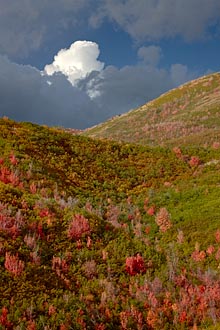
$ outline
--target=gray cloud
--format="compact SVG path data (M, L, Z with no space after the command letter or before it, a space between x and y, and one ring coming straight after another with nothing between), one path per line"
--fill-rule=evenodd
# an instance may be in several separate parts
M189 80L193 79L194 78L193 74L190 73L186 65L178 64L173 64L172 66L171 64L170 72L171 78L172 80L174 85L177 86L182 84Z
M97 109L97 105L90 99L86 93L71 85L64 75L57 74L50 77L42 74L40 71L30 66L18 65L9 61L6 57L0 56L0 116L6 116L19 121L28 121L50 125L58 125L67 127L84 128L93 124L97 123L98 118Z
M20 58L28 56L29 52L36 50L46 43L49 38L56 36L59 32L71 27L75 27L80 23L79 14L83 19L83 12L87 7L89 3L85 0L43 0L45 1L39 0L1 0L0 5L0 53L9 55L12 58Z
M49 0L1 0L0 5L0 54L6 54L13 59L21 58L27 56L32 52L37 50L41 47L46 47L49 40L56 40L57 36L71 29L72 36L77 35L77 30L90 23L90 26L97 28L107 19L117 24L121 28L130 34L133 39L140 41L150 41L177 36L181 36L187 40L198 39L205 36L208 32L209 27L219 22L220 18L220 0L182 0L121 0Z
M147 65L153 66L157 66L160 60L162 52L161 48L157 46L152 45L147 47L142 47L138 49L138 53L137 53L139 58Z
M98 68L100 71L87 71L87 75L82 75L80 79L76 80L71 85L68 75L61 72L62 67L51 75L48 75L31 66L25 65L19 65L10 61L7 57L0 56L0 116L6 116L19 121L29 121L52 126L60 126L76 128L84 128L92 126L111 117L137 107L158 96L162 93L196 76L189 73L187 66L180 64L175 64L171 66L170 70L165 70L156 66L159 60L159 53L161 56L161 50L153 46L142 49L137 53L147 62L141 62L137 65L131 66L126 66L120 69L113 66L107 66L105 69L101 64L97 66L97 59L94 55L91 68ZM83 68L88 60L80 46L80 60L86 63L81 63ZM99 49L94 44L90 44L86 42L87 46ZM87 53L88 50L86 46L83 50Z
M144 65L131 66L127 66L121 69L111 66L106 67L102 72L94 72L85 79L78 82L78 87L87 93L98 106L98 108L103 110L100 114L100 121L103 121L111 117L128 111L137 107L158 96L166 91L179 85L191 79L196 77L196 74L190 73L187 67L180 64L172 65L169 71L152 66L142 64Z
M148 0L150 1L142 0L101 0L98 10L90 18L90 24L94 27L100 26L105 18L115 22L123 29L129 33L135 40L151 40L160 39L166 37L170 37L181 36L187 40L199 39L205 36L209 27L220 21L220 0Z

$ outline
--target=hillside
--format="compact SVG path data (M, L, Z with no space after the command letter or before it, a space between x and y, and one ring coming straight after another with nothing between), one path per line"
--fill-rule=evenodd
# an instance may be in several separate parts
M160 96L160 97L138 108L120 116L117 116L101 124L87 130L82 134L97 138L105 138L117 141L121 141L137 143L145 145L179 146L186 145L211 145L220 139L220 73L215 73L195 80L185 84Z
M3 117L0 121L0 329L61 329L93 329L97 330L118 329L151 330L220 329L220 175L220 146L216 144L211 147L176 147L172 149L96 140L55 129L27 123L18 123Z

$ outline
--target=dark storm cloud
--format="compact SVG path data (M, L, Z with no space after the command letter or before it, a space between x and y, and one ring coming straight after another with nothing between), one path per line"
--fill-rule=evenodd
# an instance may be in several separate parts
M86 93L71 85L63 75L57 74L51 77L45 76L38 70L30 66L18 65L9 61L6 57L0 56L0 116L6 116L19 121L30 121L42 124L80 128L84 128L97 122L97 105L90 99Z
M137 107L158 96L162 93L183 83L190 79L195 77L196 75L189 72L186 66L180 64L172 65L169 71L161 69L156 67L143 64L141 64L134 66L126 66L121 69L111 66L106 67L103 71L90 74L87 78L78 82L78 87L86 92L98 106L103 111L99 114L102 121L115 115L126 112Z

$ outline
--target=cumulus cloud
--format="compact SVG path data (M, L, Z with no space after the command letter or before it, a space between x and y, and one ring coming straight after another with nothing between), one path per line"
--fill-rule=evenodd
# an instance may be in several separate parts
M60 72L67 76L69 81L73 84L79 79L85 78L87 75L93 71L101 71L105 64L97 60L100 52L99 47L95 42L87 41L76 41L71 45L69 49L61 49L55 57L53 63L45 66L45 71L48 75L52 75L56 72Z
M187 40L201 39L207 32L209 27L216 24L220 19L220 0L152 0L148 1L144 0L102 0L97 11L90 17L90 24L96 28L101 25L106 18L117 23L120 27L129 33L135 40L154 40L169 37L181 36Z

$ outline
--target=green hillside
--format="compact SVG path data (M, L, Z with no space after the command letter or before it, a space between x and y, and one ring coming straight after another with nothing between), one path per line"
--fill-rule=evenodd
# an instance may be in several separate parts
M144 146L110 141L101 141L55 129L27 123L18 123L3 117L0 121L0 329L93 329L97 330L118 329L153 329L157 330L166 329L220 329L220 147L217 142L211 146L184 146L172 148Z
M204 146L211 145L220 139L220 73L215 73L190 82L168 92L167 93L135 110L129 112L120 116L117 116L101 124L87 130L82 134L97 138L105 138L113 140L137 143L145 145L179 146L196 145Z

